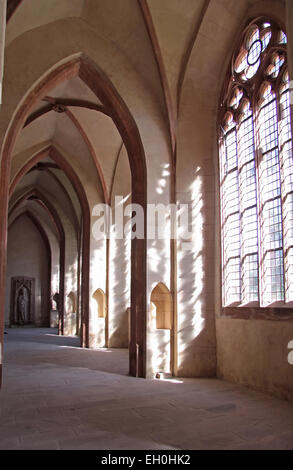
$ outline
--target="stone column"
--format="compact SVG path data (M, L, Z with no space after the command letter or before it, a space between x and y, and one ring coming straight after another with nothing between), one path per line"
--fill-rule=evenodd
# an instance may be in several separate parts
M0 0L0 105L2 101L2 88L3 78L4 58L5 41L6 19L6 0Z
M2 99L2 79L3 75L4 55L5 36L6 22L6 0L0 0L0 106ZM3 352L3 340L4 318L4 307L0 313L0 389L2 382L2 374ZM6 263L3 259L1 263ZM5 278L5 271L3 276ZM3 292L4 294L4 289Z

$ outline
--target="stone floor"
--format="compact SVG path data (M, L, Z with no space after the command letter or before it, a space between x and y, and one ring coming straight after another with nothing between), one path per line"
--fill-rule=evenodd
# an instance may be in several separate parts
M144 380L127 376L128 364L127 350L85 350L78 348L78 338L57 337L55 330L45 329L9 329L5 339L5 358L3 387L0 393L0 449L153 449L293 449L293 404L270 397L236 385L213 379Z

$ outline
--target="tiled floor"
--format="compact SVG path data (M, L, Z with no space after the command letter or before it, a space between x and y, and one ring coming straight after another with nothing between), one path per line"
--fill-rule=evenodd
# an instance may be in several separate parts
M128 364L128 355L126 350L84 350L79 348L77 338L57 337L55 330L43 329L10 329L5 337L5 359L3 388L0 393L0 449L199 449L293 449L293 404L215 379L178 379L173 381L137 379L127 376Z

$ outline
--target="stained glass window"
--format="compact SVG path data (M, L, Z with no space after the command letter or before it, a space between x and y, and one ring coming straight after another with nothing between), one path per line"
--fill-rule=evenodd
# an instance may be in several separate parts
M247 26L242 35L242 41L232 60L231 72L226 81L221 98L219 135L222 248L223 296L223 306L257 305L262 307L273 306L285 306L293 301L293 169L289 82L287 67L286 45L287 41L286 34L272 21L258 19Z

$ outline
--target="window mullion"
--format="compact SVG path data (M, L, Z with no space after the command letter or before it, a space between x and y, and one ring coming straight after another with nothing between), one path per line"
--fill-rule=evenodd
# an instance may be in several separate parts
M293 251L292 247L293 241L293 172L292 149L292 138L290 112L289 91L289 83L287 82L285 86L287 88L285 92L280 93L280 99L278 127L280 138L280 156L281 178L281 187L283 214L283 239L284 261L285 300L286 303L293 301Z
M238 129L238 141L239 185L240 211L241 239L241 284L242 304L248 304L252 302L258 302L258 245L257 222L257 206L256 173L254 153L254 133L253 116L248 105L247 110L248 117L239 122Z
M223 139L221 158L221 190L222 212L222 224L223 229L222 238L223 254L222 261L223 265L224 287L224 291L223 300L225 305L238 304L241 302L240 293L240 237L239 228L240 224L239 215L239 192L237 146L236 129L235 124L232 129L227 132Z
M260 278L261 290L261 304L265 306L284 300L283 230L282 225L282 201L280 188L281 184L280 167L280 161L278 147L278 125L277 102L276 98L270 99L272 93L269 87L264 98L270 102L260 107L257 117L258 121L258 146L264 150L258 154L258 176L260 201L259 208L259 214L261 241L261 274Z

